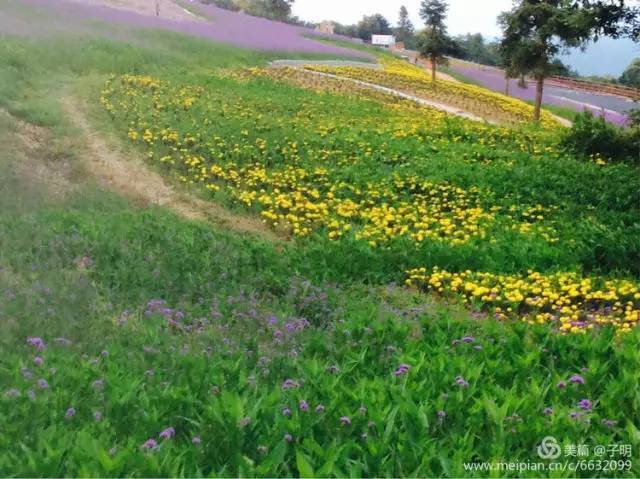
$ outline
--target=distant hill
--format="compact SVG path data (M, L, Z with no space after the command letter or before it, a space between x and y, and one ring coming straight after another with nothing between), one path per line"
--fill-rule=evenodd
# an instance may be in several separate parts
M605 76L610 75L615 77L619 77L633 59L640 56L640 44L627 39L616 40L609 38L604 38L597 42L590 44L585 53L576 48L567 55L561 55L562 61L577 70L580 75L585 76L596 75Z

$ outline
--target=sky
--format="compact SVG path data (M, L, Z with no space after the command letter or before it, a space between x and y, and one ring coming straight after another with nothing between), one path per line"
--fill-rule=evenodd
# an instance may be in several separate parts
M422 22L418 16L420 0L295 0L293 14L307 21L318 22L325 20L333 20L345 24L354 24L366 14L381 13L395 25L397 21L399 9L402 5L406 6L414 25L419 26ZM606 39L588 47L587 52L574 51L561 59L584 75L608 75L619 76L633 59L640 56L640 47L629 40L617 40ZM447 23L450 35L480 32L488 38L500 37L500 29L496 21L498 14L512 7L512 0L448 0L449 6ZM631 0L632 3L640 3L640 0Z

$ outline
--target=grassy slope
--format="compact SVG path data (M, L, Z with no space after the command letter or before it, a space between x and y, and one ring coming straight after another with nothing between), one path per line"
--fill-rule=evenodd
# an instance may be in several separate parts
M303 267L299 250L265 243L181 219L159 208L140 209L92 184L80 167L69 179L79 184L62 197L46 191L47 178L33 178L21 168L28 157L56 170L56 159L75 165L83 149L56 102L59 88L70 88L96 101L96 87L108 74L130 72L181 76L186 71L264 62L265 55L216 46L172 35L154 34L129 44L97 38L31 40L3 39L0 50L0 104L16 116L45 127L52 136L35 150L24 149L17 120L4 116L0 120L0 245L0 273L2 344L0 416L6 426L0 437L0 470L9 475L290 475L311 470L323 475L464 475L462 461L504 458L538 460L530 453L543 436L552 434L565 444L635 442L638 432L631 419L638 414L637 382L638 356L633 346L636 336L620 346L608 332L587 336L558 337L545 328L478 322L395 288L371 290L357 281L337 289L322 284L323 267ZM185 314L187 324L206 317L218 327L205 326L201 335L169 331L159 312L145 317L146 302L158 297ZM313 324L279 345L264 323L275 314L279 330L291 318L305 317ZM582 396L599 400L592 427L566 417ZM168 426L175 426L178 435L151 455L140 452L139 445ZM586 386L563 392L554 385L585 367ZM471 334L484 349L450 348L451 340ZM43 336L49 347L39 354L24 343L27 336ZM301 399L326 406L325 414L297 411ZM410 373L397 379L391 373L402 362L411 364ZM280 384L291 377L304 387L284 392ZM599 424L603 418L619 418L620 426L610 430ZM315 286L294 278L296 269L315 279ZM69 348L53 344L60 335L75 341ZM466 389L452 385L459 374L471 384ZM5 396L10 387L21 389L22 400ZM39 390L33 381L45 377L51 388ZM44 370L32 364L35 353L44 357ZM548 419L540 411L547 405L557 409ZM333 376L325 371L334 363L343 371ZM105 379L103 392L91 386L96 379ZM286 405L293 410L293 419L286 419L281 411ZM25 398L28 388L37 392L34 404ZM77 410L74 419L62 417L70 406ZM339 416L350 416L351 426L340 426ZM23 367L33 370L34 379L24 378ZM190 443L196 434L203 440L199 448ZM249 426L237 426L244 416L252 418ZM97 423L91 415L99 410L105 418ZM447 411L445 420L438 420L437 410ZM161 354L144 353L150 345ZM269 366L261 365L259 357L269 358ZM292 433L292 444L282 439Z

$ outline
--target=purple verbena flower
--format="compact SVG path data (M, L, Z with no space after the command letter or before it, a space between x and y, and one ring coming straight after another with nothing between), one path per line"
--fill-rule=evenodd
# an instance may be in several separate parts
M345 426L351 424L351 422L350 418L346 416L342 416L341 418L340 416L340 421L341 425Z
M564 389L566 386L566 382L561 380L557 385L558 388L560 389Z
M552 415L553 413L553 409L550 407L546 407L545 409L544 407L543 413L546 415Z
M45 345L44 341L39 337L28 337L27 339L27 343L33 346L37 349L40 350L44 350L46 346Z
M149 450L154 449L158 446L158 444L156 440L152 438L150 438L142 444L141 448Z
M198 436L194 436L192 439L192 444L197 446L201 444L201 438Z
M462 338L462 342L467 343L471 343L475 341L475 338L471 336L465 336Z
M75 408L71 407L69 408L68 408L65 414L65 416L68 420L69 419L75 416L76 412Z
M98 422L102 420L102 413L99 411L95 411L93 413L94 419L97 423Z
M574 375L568 380L573 384L581 384L581 385L585 384L585 381L583 377L579 375Z
M458 386L465 387L469 387L469 383L461 376L457 376L456 379L456 383Z
M320 404L315 408L315 412L317 413L321 413L325 411L325 409L324 405Z
M172 438L175 434L175 429L172 427L168 427L159 434L159 437L162 439L168 439Z
M586 399L581 399L583 400L579 401L578 406L579 408L587 411L591 411L592 407L592 403L590 400Z
M5 394L6 397L12 397L10 398L20 397L21 394L19 390L14 388L13 388L6 391Z
M579 412L575 412L573 411L568 415L573 419L577 419L583 416L583 414Z
M49 384L48 383L45 379L41 378L42 379L38 379L37 384L39 388L43 389L47 389L49 388Z
M614 427L618 424L618 420L603 419L602 422L603 425L610 428Z
M395 376L401 376L405 374L410 370L410 366L407 364L401 363L403 364L400 364L396 371L394 373Z
M446 415L446 412L442 410L439 410L437 414L440 419L444 419Z
M40 356L36 356L33 361L35 365L40 366L44 363L43 358Z
M294 388L298 388L301 386L295 380L291 379L288 379L283 382L282 387L283 390L286 390Z
M289 417L291 415L291 411L290 408L286 407L282 409L282 413L285 417Z
M299 403L299 409L304 412L306 412L309 410L309 406L307 402L305 400L301 400Z
M287 433L284 436L284 440L289 443L291 443L293 440L293 436L291 434Z
M99 390L103 388L104 384L104 380L102 379L98 379L94 381L93 380L92 386L94 390Z

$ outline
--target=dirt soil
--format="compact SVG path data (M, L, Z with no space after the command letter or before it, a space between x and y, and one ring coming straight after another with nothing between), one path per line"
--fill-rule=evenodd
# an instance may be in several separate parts
M132 11L142 14L152 16L156 16L156 0L73 0L77 2L93 5L103 5L115 8ZM182 21L186 20L191 21L198 18L173 0L158 0L159 8L159 18Z
M93 131L86 117L84 105L71 97L63 97L61 103L70 120L80 131L86 142L87 154L83 155L87 170L97 177L103 185L118 192L144 206L153 204L169 208L186 219L212 222L237 232L255 235L267 240L282 241L284 236L278 235L258 218L242 215L224 208L216 203L197 198L187 192L183 192L167 183L162 176L144 163L141 158L134 155L126 155L113 146L115 142L110 142L103 136Z

